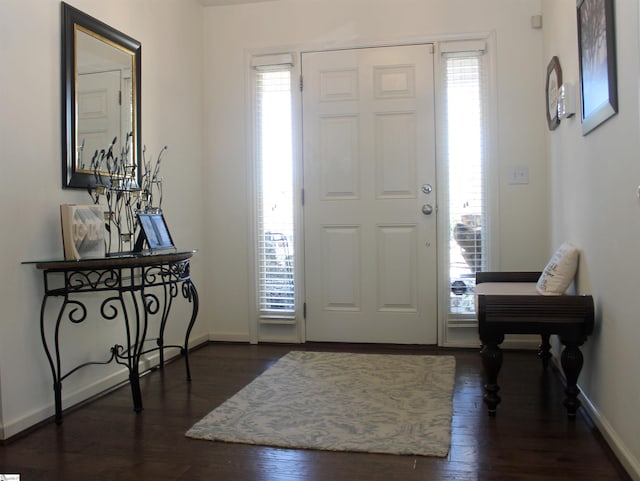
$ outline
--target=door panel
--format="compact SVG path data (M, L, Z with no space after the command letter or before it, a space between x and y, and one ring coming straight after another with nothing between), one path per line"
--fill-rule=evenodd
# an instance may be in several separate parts
M416 313L418 309L417 301L419 296L417 283L418 279L418 262L416 249L418 233L415 225L400 226L393 225L377 227L377 253L378 293L378 311L395 312L407 312Z
M321 265L320 278L323 282L322 289L322 307L329 311L359 311L361 307L360 273L361 269L359 254L361 239L359 226L331 226L323 225L321 231L321 258L327 261Z
M323 161L320 167L320 194L322 200L359 199L359 182L358 141L358 116L334 116L319 119L321 155Z
M436 189L425 195L420 187L427 182L435 187L433 56L431 44L307 53L302 55L303 89L303 108L305 215L305 280L307 311L306 325L307 339L315 341L433 343L437 342L436 287ZM434 206L431 216L421 213L424 203Z
M377 199L392 198L416 198L416 187L415 183L416 175L415 136L416 130L414 113L391 113L387 114L376 114L375 124L376 195Z
M80 144L78 147L80 156L78 165L80 169L91 169L90 162L96 150L106 149L116 137L116 146L114 152L119 153L122 135L120 111L121 71L105 71L96 73L78 75L78 123L80 127L77 133L78 140Z

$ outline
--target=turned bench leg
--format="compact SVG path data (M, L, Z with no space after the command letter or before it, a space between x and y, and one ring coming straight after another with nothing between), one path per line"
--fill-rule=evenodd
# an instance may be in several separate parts
M579 348L579 343L562 341L566 345L561 356L561 364L566 378L565 399L563 403L567 410L569 418L575 418L577 410L581 404L578 398L580 391L577 385L577 380L583 365L583 356Z
M486 380L483 399L488 408L488 416L495 416L497 405L502 401L498 393L500 389L497 380L503 361L503 355L499 345L505 339L501 336L498 340L494 339L487 341L483 340L481 355ZM578 378L583 365L583 356L579 348L580 344L564 339L560 339L565 347L561 356L561 364L566 380L565 397L563 404L567 410L568 418L574 419L577 411L581 404L578 398L580 391L577 385ZM545 369L551 357L549 339L549 335L543 335L538 356L542 359Z
M549 364L549 360L552 356L550 350L551 346L550 341L550 334L541 334L541 343L539 346L538 356L542 361L543 365L543 369L546 370Z
M503 359L502 351L499 346L499 342L491 342L483 345L481 352L481 356L486 378L486 383L484 387L485 392L483 398L488 408L488 414L493 417L496 413L496 406L500 403L501 399L498 393L500 388L497 382L498 375L502 365Z

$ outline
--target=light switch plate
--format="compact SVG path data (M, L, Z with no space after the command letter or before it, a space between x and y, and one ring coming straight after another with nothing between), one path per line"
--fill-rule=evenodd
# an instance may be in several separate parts
M529 183L529 172L527 166L511 166L509 169L508 179L508 183L512 185L520 185Z

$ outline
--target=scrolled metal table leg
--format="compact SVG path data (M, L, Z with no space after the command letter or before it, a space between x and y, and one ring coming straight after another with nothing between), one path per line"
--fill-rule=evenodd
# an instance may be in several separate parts
M58 425L62 424L63 419L62 410L62 382L61 361L59 343L59 327L66 308L68 299L65 297L62 305L59 310L56 320L53 343L53 355L47 339L45 324L45 313L47 301L49 297L45 292L41 305L40 322L41 338L47 359L49 363L52 375L54 395L55 423Z
M187 377L187 381L191 382L191 377L189 359L189 340L191 332L196 320L199 308L199 299L197 291L193 282L189 279L183 283L183 296L190 301L193 305L191 318L185 335L183 352L185 360L186 371Z

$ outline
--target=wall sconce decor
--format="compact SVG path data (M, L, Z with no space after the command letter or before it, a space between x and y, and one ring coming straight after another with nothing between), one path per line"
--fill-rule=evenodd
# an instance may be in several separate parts
M560 123L560 119L558 115L558 99L559 89L562 84L562 70L557 56L554 56L549 63L547 69L547 73L545 93L546 95L546 114L549 130L555 130Z
M561 119L570 118L574 116L576 111L575 96L575 86L570 83L563 83L560 87L558 97L558 117Z

